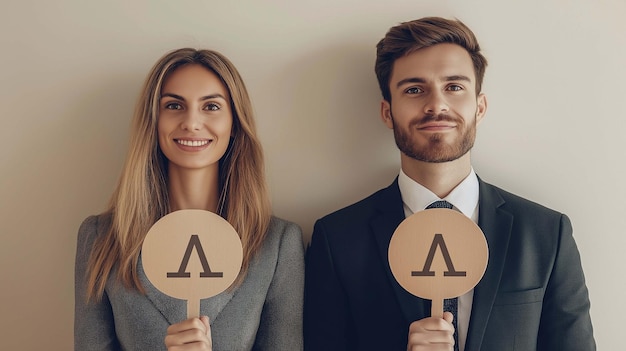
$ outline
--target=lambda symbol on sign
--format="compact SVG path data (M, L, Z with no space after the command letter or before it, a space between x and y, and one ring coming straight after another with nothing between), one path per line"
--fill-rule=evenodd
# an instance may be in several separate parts
M176 272L168 272L167 275L168 278L187 278L192 277L190 273L185 271L187 267L193 248L195 247L199 257L201 263L203 268L203 272L199 273L201 278L208 277L223 277L223 272L212 272L209 265L198 235L194 234L191 237L182 261L178 271Z
M423 268L421 271L412 271L410 276L435 276L435 272L431 271L431 267L437 247L438 246L440 247L442 254L448 270L444 272L444 276L466 276L466 271L456 271L453 264L446 245L442 234L435 234L434 238L433 240Z

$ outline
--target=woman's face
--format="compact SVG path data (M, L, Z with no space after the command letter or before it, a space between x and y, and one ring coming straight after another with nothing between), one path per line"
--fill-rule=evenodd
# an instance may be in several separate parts
M220 79L213 72L198 64L188 64L177 69L166 78L163 84L159 103L158 132L159 146L169 161L169 168L176 167L182 169L200 169L213 168L217 170L218 162L222 157L227 149L231 135L233 119L230 104L230 97L226 88Z

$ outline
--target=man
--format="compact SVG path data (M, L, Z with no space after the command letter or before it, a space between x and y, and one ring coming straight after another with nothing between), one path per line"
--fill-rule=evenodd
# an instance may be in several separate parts
M487 101L481 86L487 62L472 31L459 21L439 18L424 18L394 26L377 45L376 73L382 93L381 116L386 126L393 130L396 143L401 153L401 172L391 185L352 205L326 216L316 222L310 247L307 252L305 294L305 350L459 350L463 351L556 350L596 350L589 313L590 304L578 252L567 216L516 196L482 181L475 173L469 161L477 126L485 116ZM391 273L388 261L389 242L396 228L406 217L440 200L445 200L480 226L489 245L489 261L485 274L475 289L459 298L457 316L445 311L444 318L430 317L430 302L411 295L398 284Z

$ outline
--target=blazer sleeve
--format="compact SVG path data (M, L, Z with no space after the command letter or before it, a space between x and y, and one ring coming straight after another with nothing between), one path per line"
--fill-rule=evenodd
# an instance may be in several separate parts
M305 290L304 317L304 331L305 351L321 351L344 350L351 349L347 343L347 324L348 314L344 312L347 305L347 297L336 274L326 231L322 221L317 221L315 225L310 246L307 250L306 259Z
M567 216L561 214L561 220L558 251L546 289L543 306L538 337L537 350L575 350L588 351L596 349L591 321L589 313L590 303L586 286L579 253L572 234L572 226Z
M254 350L298 351L303 349L302 321L304 280L304 247L301 230L295 223L287 223L281 236L277 262L272 280L267 293L255 342Z
M75 304L74 327L74 350L79 351L109 351L121 349L116 336L112 309L106 291L100 301L93 299L87 302L86 290L87 282L87 266L89 258L98 231L98 217L92 216L86 219L79 228L75 264Z

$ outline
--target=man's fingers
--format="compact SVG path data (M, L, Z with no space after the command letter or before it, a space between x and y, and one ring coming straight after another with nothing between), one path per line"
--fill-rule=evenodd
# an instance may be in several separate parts
M411 323L409 330L410 333L422 331L454 331L454 327L451 323L452 319L452 315L448 312L444 313L444 318L430 317L419 320ZM446 317L446 313L451 316L448 316L449 320L443 319Z
M444 312L443 317L444 320L449 323L452 324L454 317L454 315L450 312Z

